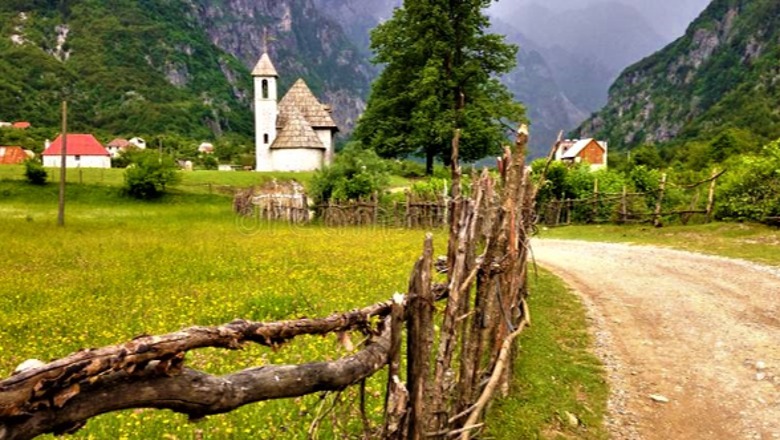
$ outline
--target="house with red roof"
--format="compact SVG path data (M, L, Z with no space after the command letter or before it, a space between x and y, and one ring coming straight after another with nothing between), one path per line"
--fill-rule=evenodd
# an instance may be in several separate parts
M92 134L68 134L66 146L66 168L111 168L110 154ZM61 154L63 145L62 138L60 134L45 150L42 155L43 159L43 165L46 167L61 167Z
M19 122L14 122L12 125L13 128L20 129L26 129L31 127L31 123L26 121L17 121Z
M29 157L23 148L18 146L0 146L0 165L12 165L19 164L23 162Z

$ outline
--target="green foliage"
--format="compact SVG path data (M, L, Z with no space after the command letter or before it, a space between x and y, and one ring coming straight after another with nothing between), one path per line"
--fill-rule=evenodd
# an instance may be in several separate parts
M36 127L56 128L59 122L59 101L69 100L69 125L72 131L102 130L115 135L148 135L156 133L175 133L196 138L212 138L226 132L238 133L248 138L252 132L251 113L237 96L250 94L252 77L242 64L214 46L189 5L177 0L112 1L84 0L83 1L53 2L68 8L51 7L47 2L13 2L0 10L0 61L0 120L28 120ZM55 58L57 27L65 23L70 30L63 50L71 52L65 61ZM21 29L26 42L23 46L12 44L8 38L14 29ZM26 13L26 19L19 18L22 11ZM227 70L232 81L226 80Z
M36 159L27 159L24 163L24 173L25 177L29 183L37 185L42 185L46 184L48 176L47 172L41 163Z
M178 183L181 179L177 166L171 157L159 155L157 152L149 151L141 151L133 155L133 161L126 170L125 175L125 192L132 197L145 200L157 198L164 194L168 186Z
M219 166L219 162L217 158L212 154L204 154L199 157L199 161L202 166L205 170L217 170Z
M402 7L396 9L392 18L379 26L372 32L371 45L376 54L375 62L384 65L384 70L373 85L367 108L355 131L355 138L385 158L401 158L414 155L426 157L426 172L431 175L436 157L447 164L451 157L451 143L456 128L461 128L460 156L463 161L474 161L499 152L505 137L502 119L516 122L523 118L523 108L514 102L508 90L498 82L497 75L508 72L514 65L517 48L504 42L503 37L487 33L489 22L483 10L493 2L486 0L452 2L441 0L422 2L407 0Z
M369 196L375 193L383 191L389 184L388 166L374 151L362 147L359 143L354 142L349 144L336 157L331 166L324 167L315 173L311 183L311 195L318 203L333 200L353 200Z
M749 220L762 221L769 217L775 217L780 216L780 140L768 144L760 154L742 156L733 160L730 164L728 173L724 176L722 184L718 188L716 217L723 219Z

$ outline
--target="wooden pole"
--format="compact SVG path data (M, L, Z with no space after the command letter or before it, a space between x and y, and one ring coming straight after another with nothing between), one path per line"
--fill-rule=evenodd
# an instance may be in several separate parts
M67 101L62 101L62 123L61 138L62 142L61 149L60 180L58 206L58 216L57 225L63 227L65 223L65 191L66 179L67 135Z
M621 217L622 223L626 223L627 221L628 214L627 199L627 188L624 184L623 189L621 201Z
M431 267L433 259L433 238L430 233L426 235L423 255L416 264L410 281L408 298L409 318L407 322L407 389L409 393L409 400L407 424L407 431L409 440L421 440L426 438L425 434L427 425L430 421L431 409L427 402L427 392L432 386L430 379L430 357L434 336L434 298L431 289Z
M706 211L706 222L711 222L711 218L714 207L715 193L716 181L717 181L716 177L718 176L717 168L714 168L712 174L712 179L710 183L708 195L708 199Z
M661 218L662 204L664 196L666 183L667 179L667 174L663 172L659 186L659 192L657 200L654 214L653 219L653 225L656 227L661 227L662 225Z
M597 221L598 213L599 189L599 183L598 179L594 179L594 196L591 217L591 222L594 223Z

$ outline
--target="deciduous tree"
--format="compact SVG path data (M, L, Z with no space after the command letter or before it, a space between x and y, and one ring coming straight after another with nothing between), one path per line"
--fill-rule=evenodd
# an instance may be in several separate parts
M396 9L392 18L372 31L371 45L376 54L374 61L384 65L384 70L374 84L367 108L356 129L356 138L384 157L425 156L429 175L436 157L448 164L454 129L461 128L460 157L466 161L476 160L491 154L497 154L506 136L502 120L516 121L523 118L523 109L495 76L514 68L517 47L506 43L503 36L488 33L489 20L484 11L494 0L406 0L401 8Z

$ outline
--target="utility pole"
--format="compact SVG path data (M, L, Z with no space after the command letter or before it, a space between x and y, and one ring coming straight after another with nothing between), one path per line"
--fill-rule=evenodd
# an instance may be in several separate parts
M59 193L58 216L57 225L63 227L64 225L65 194L66 172L66 162L67 140L67 101L62 101L62 129L61 138L62 142L61 149L60 180Z

